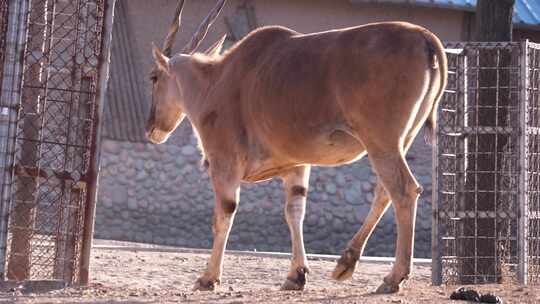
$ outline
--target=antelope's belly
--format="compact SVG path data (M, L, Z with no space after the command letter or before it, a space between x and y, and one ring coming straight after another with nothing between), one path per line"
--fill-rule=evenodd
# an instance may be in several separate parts
M306 148L303 154L298 156L311 164L316 165L332 166L349 163L359 159L366 154L365 148L361 142L347 132L340 130L335 130L327 134L320 135L315 140L307 141L305 142Z
M253 160L250 165L247 173L243 180L250 182L256 182L266 180L280 175L297 166L306 165L331 166L337 166L355 161L366 155L366 151L362 143L346 132L338 130L323 134L312 134L312 136L291 139L286 142L278 152L268 158Z

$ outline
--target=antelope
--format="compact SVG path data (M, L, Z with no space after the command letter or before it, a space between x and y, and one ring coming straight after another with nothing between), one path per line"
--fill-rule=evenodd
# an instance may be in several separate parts
M447 82L447 61L441 41L427 29L406 22L384 22L308 34L303 34L281 26L269 26L256 29L220 55L225 36L204 52L195 51L227 1L220 0L202 22L189 42L180 53L170 56L173 40L180 26L184 1L180 0L161 52L154 44L152 53L156 64L151 73L152 89L152 103L145 134L152 143L163 144L187 115L197 136L215 195L213 226L213 245L206 269L195 283L194 290L214 290L221 280L225 248L239 201L241 182L253 183L273 178L281 178L286 196L284 215L290 231L292 250L290 269L281 290L304 290L309 269L303 242L303 225L311 166L336 166L351 163L367 155L378 180L370 212L337 261L332 277L338 281L351 278L368 238L391 202L395 210L397 229L395 264L376 291L380 293L396 293L411 273L417 199L422 192L422 188L409 169L405 156L420 129L425 125L427 142L432 140L436 123L437 106Z

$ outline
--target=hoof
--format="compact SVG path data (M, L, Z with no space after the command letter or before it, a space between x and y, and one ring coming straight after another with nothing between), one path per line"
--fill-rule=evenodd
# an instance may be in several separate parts
M193 286L193 291L214 291L217 285L221 284L219 280L211 281L206 280L202 278L199 278L195 283L194 288Z
M353 274L360 255L358 252L350 248L348 248L343 252L341 257L338 259L337 264L332 274L332 278L338 281L343 281L352 277Z
M297 273L296 278L294 278L288 277L281 287L282 288L279 289L284 290L303 291L306 283L306 274L310 272L307 268L303 267L299 267L296 271Z
M390 294L397 293L400 289L400 288L399 284L389 284L385 282L384 282L376 289L375 293L378 294Z

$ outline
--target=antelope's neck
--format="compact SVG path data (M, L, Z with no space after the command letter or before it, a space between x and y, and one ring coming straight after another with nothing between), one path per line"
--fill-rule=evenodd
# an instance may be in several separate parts
M219 98L212 97L216 94L216 88L219 81L220 74L220 70L219 62L205 60L204 57L193 57L190 64L188 72L182 75L180 81L184 94L183 107L188 117L192 123L196 124L200 123L206 113L216 108L222 106L215 103L219 102Z

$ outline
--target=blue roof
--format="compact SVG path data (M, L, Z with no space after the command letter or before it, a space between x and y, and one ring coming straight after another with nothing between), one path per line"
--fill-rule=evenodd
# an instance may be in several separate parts
M436 7L452 9L465 10L474 11L476 6L476 0L350 0L354 3L385 3L417 5L421 6ZM519 27L531 27L536 29L540 29L540 0L516 0L514 10L514 24Z

